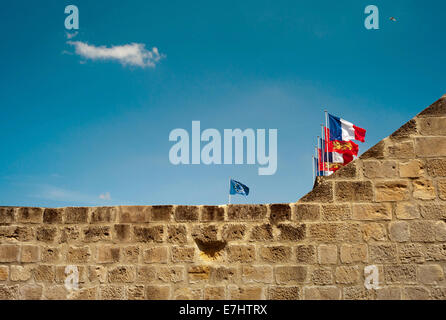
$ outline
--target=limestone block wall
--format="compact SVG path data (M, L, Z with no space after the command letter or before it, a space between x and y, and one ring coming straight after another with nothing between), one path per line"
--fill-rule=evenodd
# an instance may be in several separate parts
M0 207L0 299L446 299L446 291L446 101L443 97L368 151L357 160L330 177L318 178L313 190L297 202L289 204L209 206L130 206L87 208L34 208ZM370 266L377 270L378 283L368 289Z

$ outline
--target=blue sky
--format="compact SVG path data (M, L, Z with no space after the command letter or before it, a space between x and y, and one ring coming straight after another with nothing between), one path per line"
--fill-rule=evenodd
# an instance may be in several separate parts
M446 3L437 0L423 1L398 0L388 1L227 1L44 1L38 3L30 1L7 1L0 12L0 31L2 42L0 53L0 205L35 206L64 206L138 204L223 204L227 202L230 175L252 188L249 197L233 197L234 203L261 203L294 202L309 191L312 185L311 158L325 108L367 130L366 143L360 145L361 154L446 92L444 54L446 50L444 19ZM258 176L257 165L174 166L169 162L168 153L173 143L168 140L169 132L177 127L190 131L192 120L200 120L202 129L253 128L278 129L278 170L274 176ZM77 54L74 47L67 43L64 8L70 4L76 5L80 12L80 30L72 40L96 46L119 46L134 43L144 44L148 51L155 46L164 57L153 67L124 65L118 61L88 59ZM366 30L364 8L370 4L377 5L380 11L380 30ZM390 16L397 17L397 22L389 21Z

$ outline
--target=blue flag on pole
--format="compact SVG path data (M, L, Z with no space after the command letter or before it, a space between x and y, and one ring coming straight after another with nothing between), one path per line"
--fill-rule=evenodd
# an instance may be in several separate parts
M246 196L248 196L249 192L249 188L245 185L239 182L232 179L230 181L230 195L240 194Z

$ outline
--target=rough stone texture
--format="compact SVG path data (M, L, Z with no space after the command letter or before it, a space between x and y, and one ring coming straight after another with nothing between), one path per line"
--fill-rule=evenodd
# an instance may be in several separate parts
M0 299L232 299L356 299L360 300L379 299L446 299L446 95L368 151L358 159L329 177L318 177L312 190L295 203L204 206L141 206L53 208L0 207ZM379 282L379 289L367 289L365 285L371 266L375 266ZM64 283L70 275L78 275L79 290L66 290Z

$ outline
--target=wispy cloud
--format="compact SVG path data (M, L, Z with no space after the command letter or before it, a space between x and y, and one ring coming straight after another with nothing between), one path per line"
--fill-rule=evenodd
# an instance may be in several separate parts
M106 194L101 194L99 195L99 199L108 201L111 200L111 196L109 192L104 193Z
M146 49L144 44L134 43L118 46L111 46L111 47L91 45L80 41L68 41L67 43L75 47L75 53L84 58L94 60L114 60L122 63L120 64L141 67L154 67L165 55L159 53L158 49L154 47L150 50Z

